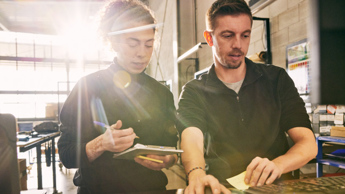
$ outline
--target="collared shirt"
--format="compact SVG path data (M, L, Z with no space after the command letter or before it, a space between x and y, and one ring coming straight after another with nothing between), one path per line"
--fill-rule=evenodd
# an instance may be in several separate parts
M257 156L272 159L284 154L289 148L285 132L294 127L306 127L311 129L310 121L303 102L296 89L293 82L284 69L271 65L257 64L246 58L245 63L247 68L245 78L238 94L224 85L218 78L215 72L214 65L210 68L209 72L203 75L197 80L192 80L184 86L179 102L178 115L179 122L178 129L181 134L186 127L197 127L205 134L205 159L209 166L208 173L213 175L223 182L227 179L244 171L249 163Z

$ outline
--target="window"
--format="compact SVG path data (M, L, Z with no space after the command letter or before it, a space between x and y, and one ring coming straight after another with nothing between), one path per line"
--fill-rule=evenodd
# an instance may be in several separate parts
M112 59L109 60L109 53L104 53L104 57L100 55L101 51L97 47L92 51L87 51L95 54L84 57L82 51L79 59L68 57L73 55L62 45L54 42L58 42L56 37L50 36L50 38L46 36L29 36L13 37L12 33L7 40L0 40L0 48L1 52L0 61L0 113L11 113L20 120L35 120L50 119L57 120L59 110L77 81L83 76L107 67Z

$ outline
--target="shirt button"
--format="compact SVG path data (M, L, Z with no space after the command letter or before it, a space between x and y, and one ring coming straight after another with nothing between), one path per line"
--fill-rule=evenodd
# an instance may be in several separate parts
M244 121L243 117L242 119L242 123Z

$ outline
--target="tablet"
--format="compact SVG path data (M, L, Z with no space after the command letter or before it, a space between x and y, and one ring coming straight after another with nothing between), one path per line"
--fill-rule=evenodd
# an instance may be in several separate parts
M161 146L151 145L145 145L137 143L134 147L133 147L126 150L122 152L114 154L113 157L113 158L118 159L133 159L138 156L141 155L146 155L150 154L155 155L169 155L181 153L183 152L183 150L177 149L174 147Z

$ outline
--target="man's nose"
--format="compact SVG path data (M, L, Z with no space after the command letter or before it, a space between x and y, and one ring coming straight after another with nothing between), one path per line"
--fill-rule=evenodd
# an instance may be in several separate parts
M237 37L237 35L233 40L233 41L231 46L234 48L241 48L241 40L242 42L241 37Z

